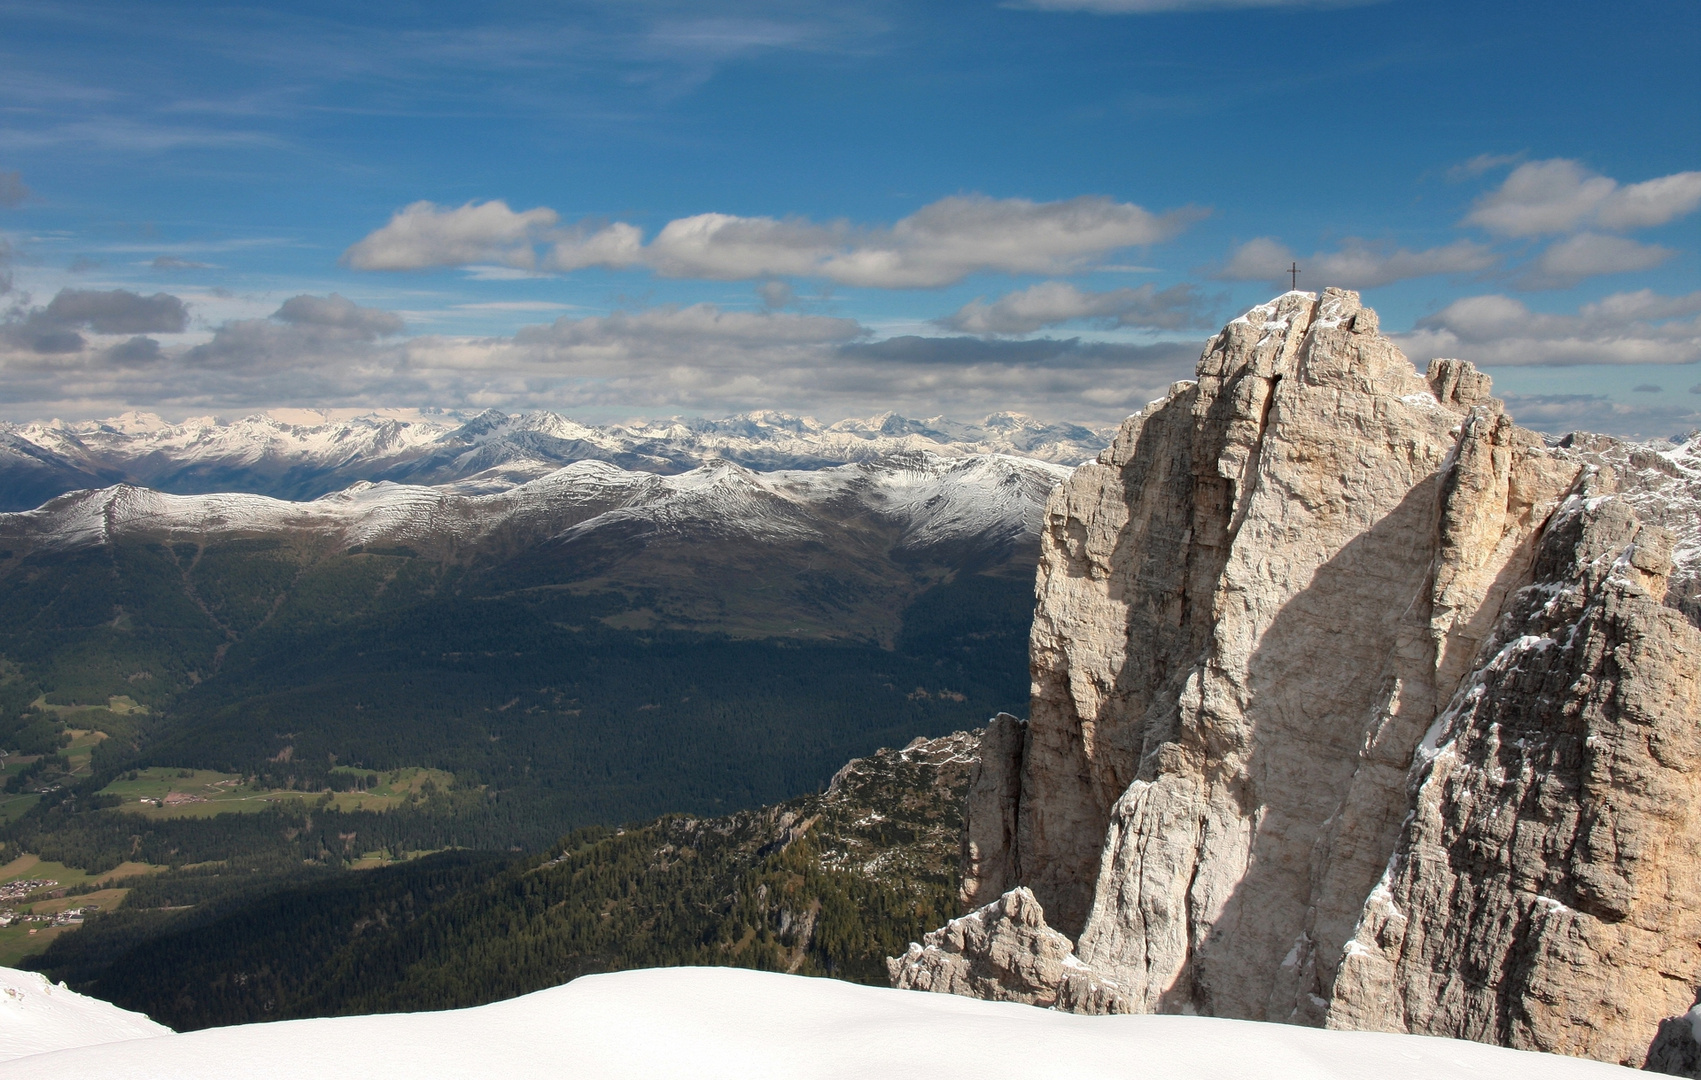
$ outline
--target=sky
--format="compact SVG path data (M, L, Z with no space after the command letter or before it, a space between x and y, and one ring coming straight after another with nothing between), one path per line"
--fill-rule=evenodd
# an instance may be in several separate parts
M1632 3L1224 0L741 0L488 3L108 4L0 2L0 418L82 420L142 409L173 419L290 408L551 409L590 421L779 410L831 420L886 411L969 420L1010 409L1048 420L1112 423L1191 374L1203 340L1227 319L1289 287L1355 287L1416 364L1455 355L1482 365L1523 424L1665 439L1701 426L1701 4L1683 0Z

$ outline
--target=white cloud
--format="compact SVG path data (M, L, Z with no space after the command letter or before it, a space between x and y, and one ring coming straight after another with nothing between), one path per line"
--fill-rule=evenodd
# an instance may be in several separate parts
M1601 207L1597 220L1603 228L1624 230L1657 226L1692 212L1701 204L1701 171L1687 171L1619 188Z
M1504 397L1509 412L1520 425L1536 430L1557 434L1576 431L1598 432L1639 439L1680 436L1701 426L1701 410L1676 400L1653 402L1621 402L1603 395L1568 394L1528 395L1509 394Z
M565 272L596 266L602 266L619 269L632 265L642 258L642 230L626 223L616 222L597 229L581 227L563 232L554 242L545 263L548 269Z
M345 252L344 262L360 270L408 270L436 266L490 264L525 273L537 267L564 272L591 266L622 268L642 263L665 277L732 280L785 276L819 277L843 284L882 288L939 287L984 270L1017 274L1066 272L1110 251L1168 241L1207 212L1192 206L1160 214L1097 195L1046 203L971 195L944 198L889 226L860 228L844 223L707 213L669 221L647 246L638 227L625 223L557 229L558 214L546 207L515 214L500 200L448 209L425 202L412 204ZM536 244L552 245L539 261Z
M818 226L806 221L707 213L669 221L650 244L645 252L648 264L664 277L736 280L777 275L812 275L847 242L847 226Z
M1701 203L1701 171L1678 173L1623 187L1616 180L1592 172L1573 159L1552 159L1519 165L1498 189L1482 197L1464 221L1499 235L1522 237L1570 232L1587 227L1623 230L1657 226L1693 212Z
M823 267L824 275L840 283L891 288L947 285L979 269L1017 273L1056 273L1080 267L1085 260L1114 250L1168 241L1206 213L1198 208L1185 208L1157 216L1134 204L1117 203L1103 196L1083 196L1058 202L1038 203L1023 199L997 200L981 196L957 196L940 200L896 223L888 233L877 233L856 246L829 259Z
M1517 280L1518 287L1526 289L1568 288L1591 276L1648 269L1660 265L1675 254L1674 250L1656 245L1645 245L1623 237L1584 232L1554 242L1526 267Z
M544 206L516 214L502 199L480 203L470 201L458 208L441 207L428 201L418 201L396 212L388 223L350 247L343 255L343 263L360 270L411 270L489 262L528 270L537 262L533 245L542 231L559 221L556 212Z
M976 415L1007 409L1091 422L1117 420L1192 371L1199 343L1140 346L1052 339L1009 341L964 336L875 339L855 320L779 311L729 311L708 303L558 320L500 337L439 336L397 337L395 316L329 296L288 301L270 317L228 320L202 346L163 348L151 338L137 338L48 356L0 339L0 406L13 415L105 416L131 408L220 411L274 408L370 408L374 405L618 410L622 415L725 414L756 408L839 416L894 409L916 415Z
M1581 307L1574 316L1532 312L1523 302L1499 294L1463 298L1421 321L1409 334L1395 336L1402 348L1421 365L1436 356L1459 357L1483 365L1682 364L1701 361L1701 291L1671 298L1645 290L1616 294Z
M1476 177L1504 166L1517 163L1523 159L1524 154L1500 154L1485 153L1477 155L1466 161L1450 167L1445 174L1448 181L1457 182Z
M1181 285L1159 291L1152 285L1098 292L1083 290L1067 282L1048 281L1005 295L989 304L978 298L938 322L951 329L979 335L1024 334L1076 319L1101 319L1114 325L1166 329L1201 326L1202 300L1193 286Z
M1270 237L1252 239L1235 250L1217 277L1226 280L1263 281L1286 286L1290 263L1299 262L1302 287L1313 289L1328 286L1370 288L1402 280L1441 274L1474 273L1492 269L1501 259L1485 245L1466 240L1419 251L1391 247L1356 238L1347 238L1339 250L1328 253L1319 252L1301 261L1289 248Z

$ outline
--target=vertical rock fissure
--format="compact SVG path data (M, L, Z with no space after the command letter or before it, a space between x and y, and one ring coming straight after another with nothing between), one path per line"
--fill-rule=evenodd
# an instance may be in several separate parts
M1246 519L1258 481L1260 464L1264 453L1271 413L1276 403L1277 391L1283 376L1278 372L1269 377L1259 412L1256 431L1244 471L1238 483L1230 481L1230 505L1236 508L1226 534L1227 545L1232 546Z

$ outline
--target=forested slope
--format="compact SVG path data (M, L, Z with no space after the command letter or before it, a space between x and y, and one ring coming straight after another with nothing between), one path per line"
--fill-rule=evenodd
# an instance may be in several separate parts
M467 1006L513 996L596 972L675 964L733 965L885 983L884 958L957 909L957 859L962 801L978 751L978 736L960 733L850 763L825 793L715 819L673 815L623 830L593 828L568 835L544 854L518 858L452 852L361 873L310 872L256 886L235 873L182 873L139 884L126 908L98 918L33 962L53 977L182 1030L254 1020Z

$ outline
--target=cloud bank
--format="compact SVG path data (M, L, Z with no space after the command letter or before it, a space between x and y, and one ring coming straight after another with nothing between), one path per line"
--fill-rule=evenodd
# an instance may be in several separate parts
M78 353L88 347L82 331L109 335L183 332L188 326L188 310L178 297L160 292L147 297L124 289L107 291L63 289L45 306L24 311L0 327L0 343L39 355Z
M1048 281L1005 295L989 304L978 298L937 322L946 328L977 335L1024 335L1044 328L1079 319L1095 320L1109 325L1155 329L1207 328L1205 302L1195 286L1179 285L1160 291L1151 285L1098 292L1081 289L1068 282Z
M1597 174L1571 159L1552 159L1519 165L1496 190L1479 199L1462 224L1476 225L1497 236L1531 237L1564 233L1588 227L1618 232L1662 225L1701 208L1701 171L1682 172L1630 185Z
M1680 296L1663 296L1648 290L1615 294L1581 307L1575 316L1532 312L1522 301L1499 294L1466 297L1419 321L1411 333L1394 337L1410 357L1425 359L1438 356L1460 357L1482 365L1570 366L1588 364L1685 364L1701 361L1701 290Z
M1051 280L992 299L978 299L939 320L952 334L882 338L854 319L798 311L784 289L764 289L765 305L745 310L704 303L555 318L503 336L410 335L401 316L333 294L291 296L264 318L235 318L187 339L192 314L182 298L165 293L64 289L39 307L15 306L0 327L0 403L12 416L109 415L128 409L227 411L278 407L361 408L384 405L617 412L621 415L723 414L761 408L838 416L893 409L924 415L963 415L1014 409L1049 418L1101 423L1121 418L1192 372L1201 348L1197 340L1144 345L1029 335L1073 320L1168 329L1200 326L1207 304L1191 287L1087 290ZM1701 363L1701 291L1674 296L1642 290L1617 293L1568 313L1541 312L1501 293L1470 296L1448 305L1395 339L1420 365L1434 356L1458 356L1488 367ZM1647 388L1633 404L1585 395L1524 395L1513 406L1521 422L1553 430L1588 428L1626 434L1671 434L1697 411Z
M1228 262L1216 275L1220 280L1265 282L1284 288L1289 284L1289 264L1299 262L1302 276L1314 283L1362 289L1433 275L1478 273L1492 269L1501 263L1501 257L1482 244L1462 239L1444 246L1415 251L1356 238L1347 238L1337 252L1318 252L1300 261L1290 249L1273 238L1263 237L1250 240L1232 252Z
M958 415L1016 409L1051 419L1117 420L1190 373L1200 351L1198 342L1136 346L1055 339L1004 341L972 336L894 338L879 342L856 320L775 309L729 310L707 303L557 319L500 337L404 336L405 325L394 313L359 305L336 294L291 296L268 317L225 321L200 345L167 347L146 335L121 336L138 297L60 302L58 319L79 317L91 338L52 354L34 348L29 337L52 304L20 314L0 328L0 404L14 415L117 413L127 408L224 411L279 407L372 407L375 403L462 408L617 410L623 415L689 412L723 414L760 408L842 416L889 409ZM175 319L155 318L148 326L181 326Z
M889 289L942 287L977 272L1052 274L1078 269L1107 252L1168 241L1207 212L1190 206L1158 214L1096 195L1051 202L966 195L943 198L888 226L854 226L849 223L705 213L669 221L646 245L640 228L624 222L559 225L559 214L544 206L518 213L499 200L450 208L423 201L411 204L345 251L343 262L354 269L395 271L489 264L525 271L566 272L595 266L619 269L643 265L662 277L731 281L780 277L819 277L839 284Z

